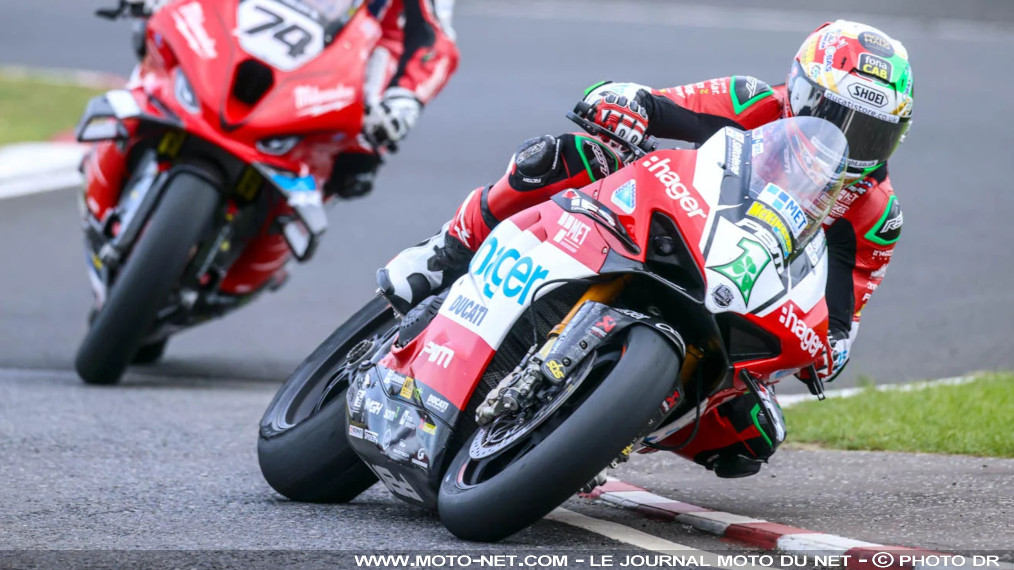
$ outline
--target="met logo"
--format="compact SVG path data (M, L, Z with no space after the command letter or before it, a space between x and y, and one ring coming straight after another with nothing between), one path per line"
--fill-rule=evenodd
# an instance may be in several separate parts
M513 248L500 247L496 237L490 237L483 244L473 261L471 273L483 279L482 294L491 300L498 289L506 298L517 298L518 305L523 305L534 286L548 277L549 271L534 262L531 257L526 256L522 257L519 251Z

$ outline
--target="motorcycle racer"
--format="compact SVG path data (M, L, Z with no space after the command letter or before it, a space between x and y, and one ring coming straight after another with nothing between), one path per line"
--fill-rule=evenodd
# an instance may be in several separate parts
M326 193L346 198L363 196L372 190L378 168L382 162L382 150L375 147L387 147L401 141L415 125L424 106L442 90L457 67L459 55L451 22L453 13L454 0L299 0L303 4L329 19L361 9L369 10L380 24L381 38L370 56L364 88L366 93L367 112L362 125L365 138L354 150L336 156L331 176L325 186ZM140 14L149 15L168 4L169 0L129 0L127 4L136 5Z
M845 366L858 330L861 311L881 282L900 235L903 216L888 176L887 160L900 143L910 124L913 100L911 67L905 47L878 29L859 23L840 20L822 25L806 38L794 57L785 84L772 87L751 76L735 76L657 90L639 84L602 82L587 89L583 100L592 106L592 120L634 144L648 135L701 143L725 126L749 130L783 117L808 115L828 120L843 130L850 148L845 184L823 225L830 255L826 295L829 314L829 330L823 364L817 375L831 382ZM607 144L587 136L568 134L530 139L522 143L501 180L471 192L441 232L419 245L403 251L377 272L379 290L401 313L464 273L472 254L499 221L568 188L579 188L603 178L623 166L623 156ZM717 418L701 418L724 426L730 434L727 446L693 453L695 460L724 477L754 475L782 440L770 441L749 417L753 404L738 398L719 407ZM784 429L765 430L784 437ZM781 425L781 417L767 420Z

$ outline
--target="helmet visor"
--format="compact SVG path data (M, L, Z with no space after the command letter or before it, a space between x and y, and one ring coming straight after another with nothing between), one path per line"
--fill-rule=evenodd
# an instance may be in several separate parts
M900 142L909 126L909 117L902 118L864 106L814 83L803 71L799 63L795 61L790 76L790 106L794 116L811 116L827 120L839 128L845 135L849 145L848 169L854 172L866 170L886 162Z

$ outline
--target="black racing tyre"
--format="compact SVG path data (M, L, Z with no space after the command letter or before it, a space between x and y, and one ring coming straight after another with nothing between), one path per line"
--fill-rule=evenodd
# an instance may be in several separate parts
M585 383L600 379L574 408L568 400L551 419L531 433L526 443L527 451L512 456L504 455L521 446L520 441L493 458L477 461L470 459L469 448L478 432L468 439L451 463L441 484L437 506L441 521L458 538L477 541L496 541L508 537L534 523L565 501L601 471L643 432L663 401L670 393L680 367L680 359L671 345L656 332L644 326L634 326L629 331L623 347L617 347L607 359L601 352L594 357L607 364L594 366Z
M188 171L181 171L174 175L111 288L105 303L96 315L77 352L74 366L83 381L90 384L113 384L119 381L125 369L134 357L160 309L165 305L188 263L192 251L211 224L219 201L218 191L210 182Z
M161 359L165 352L169 339L164 339L140 346L131 360L131 364L136 365L147 365L156 363Z
M279 390L261 420L258 453L259 464L264 478L275 491L294 501L321 503L341 503L350 501L377 481L376 477L351 448L347 439L347 382L331 383L344 365L348 351L362 340L382 336L395 326L396 320L387 302L380 298L374 298L336 330L296 369Z

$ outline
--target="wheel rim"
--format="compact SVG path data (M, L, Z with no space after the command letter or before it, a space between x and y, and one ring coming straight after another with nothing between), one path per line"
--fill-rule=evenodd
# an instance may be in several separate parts
M622 353L622 346L602 348L587 360L587 364L578 369L574 382L565 384L528 419L523 418L516 414L506 416L478 429L469 440L468 456L456 476L457 487L465 489L485 483L518 461L559 427L585 400L608 374L619 360Z

